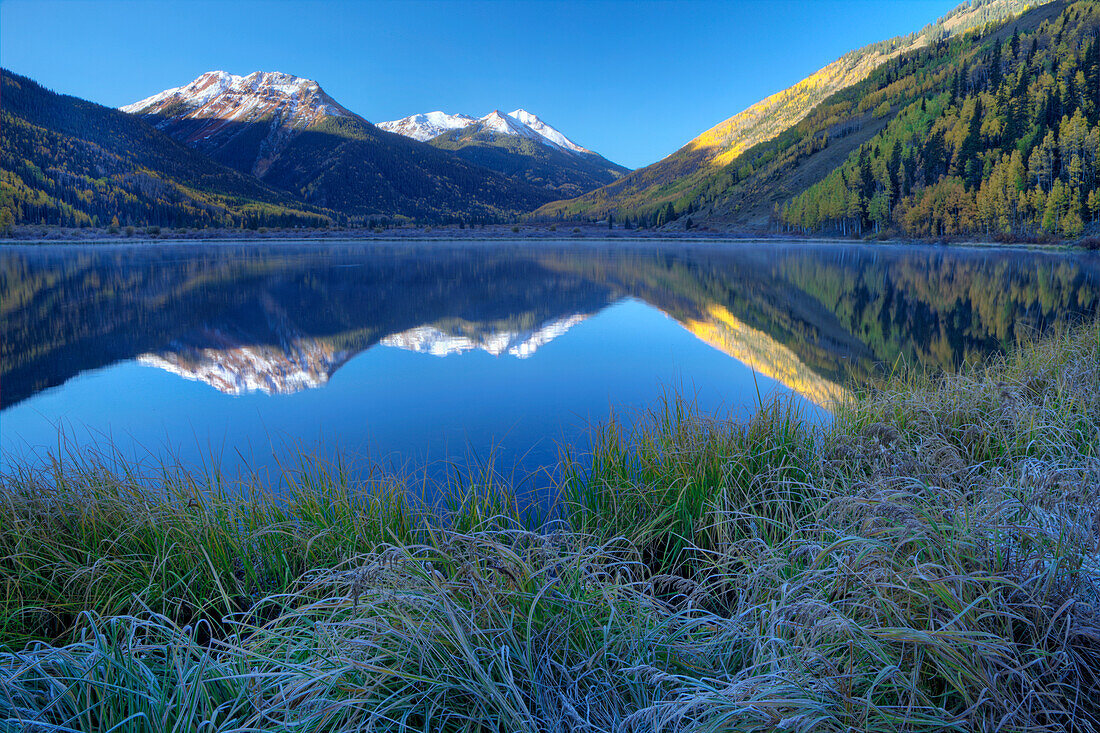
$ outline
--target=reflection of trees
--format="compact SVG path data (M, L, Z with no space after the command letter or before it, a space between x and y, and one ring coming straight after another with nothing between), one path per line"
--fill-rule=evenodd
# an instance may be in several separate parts
M273 302L305 337L321 340L330 348L353 354L392 334L427 324L466 334L526 330L567 315L593 312L624 295L644 300L718 343L738 343L749 332L756 350L771 339L785 369L809 369L794 381L807 384L867 375L875 362L906 358L918 363L951 368L964 360L1011 344L1024 330L1039 329L1100 309L1100 261L1095 256L952 249L832 246L680 246L452 245L436 244L298 246L137 247L9 249L0 262L0 365L5 406L83 371L179 344L201 347L201 334L215 328L241 344L278 345L281 338L270 317Z
M889 250L868 263L859 259L812 260L792 254L783 258L776 269L778 275L823 304L839 318L845 329L860 339L880 361L892 361L900 357L919 364L950 369L993 350L1007 348L1023 335L1100 310L1100 260L1093 256L1070 257L1030 252L1007 254L993 252L918 250Z
M505 248L401 247L240 247L223 245L204 248L199 255L176 247L48 250L10 250L3 261L0 283L4 306L0 320L3 405L9 405L85 370L168 348L175 342L194 348L211 328L231 336L235 343L278 346L283 339L272 324L270 303L277 303L303 335L324 341L333 348L354 353L368 347L386 335L446 318L468 322L489 330L525 330L563 313L596 311L608 302L607 289L569 273L549 273L529 256L510 256Z
M586 268L589 273L668 312L682 322L707 321L712 306L719 305L744 324L766 334L793 351L804 364L832 381L868 375L877 362L892 362L900 356L923 365L951 369L991 351L1007 348L1022 335L1100 311L1100 257L1084 254L926 247L766 245L653 249L593 263L567 258L554 263L559 268Z

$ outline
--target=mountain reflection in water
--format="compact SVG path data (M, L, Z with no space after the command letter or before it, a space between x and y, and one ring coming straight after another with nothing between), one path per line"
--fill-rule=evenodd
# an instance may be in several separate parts
M465 243L87 246L8 247L0 255L0 406L5 410L93 370L133 360L209 385L230 396L256 393L285 395L324 388L334 374L358 355L374 348L394 348L440 357L483 352L502 359L528 359L556 339L567 341L612 304L634 302L666 314L694 337L812 403L826 407L845 394L847 384L871 379L880 365L903 361L946 370L1008 346L1024 335L1095 314L1100 308L1100 259L1094 255L1011 250L817 244L707 244L540 243L536 245Z

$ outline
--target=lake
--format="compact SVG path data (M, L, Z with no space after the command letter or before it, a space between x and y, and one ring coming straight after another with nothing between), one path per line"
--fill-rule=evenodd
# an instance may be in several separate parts
M1100 312L1100 257L1094 254L1001 249L811 243L615 242L344 242L7 246L0 250L0 448L4 464L41 461L58 450L60 430L70 448L110 444L124 456L154 461L170 455L190 466L216 463L229 473L246 470L276 475L303 450L326 460L342 455L356 472L374 468L435 479L470 467L489 466L523 485L543 486L564 445L583 452L594 426L614 415L628 423L669 394L684 394L704 411L745 419L770 395L788 395L814 420L827 422L831 403L893 364L906 363L947 370L1011 346L1018 338Z

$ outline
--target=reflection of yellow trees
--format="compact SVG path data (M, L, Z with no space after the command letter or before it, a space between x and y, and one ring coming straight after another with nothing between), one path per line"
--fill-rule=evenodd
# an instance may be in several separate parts
M804 364L792 351L763 332L746 325L721 305L713 304L708 307L705 320L688 319L683 324L694 336L745 364L761 374L778 382L816 404L827 408L847 398L849 394L846 389L819 376Z

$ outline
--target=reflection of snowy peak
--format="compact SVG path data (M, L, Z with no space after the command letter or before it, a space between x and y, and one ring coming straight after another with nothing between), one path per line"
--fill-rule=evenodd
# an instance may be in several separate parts
M261 344L254 338L231 335L219 329L204 328L183 341L175 341L167 348L155 353L144 354L138 357L138 362L160 368L188 379L205 382L222 392L234 395L257 391L269 394L288 394L324 385L333 372L349 358L349 353L335 350L328 344L300 333L273 300L265 296L262 301L271 331Z
M515 332L506 331L472 336L447 333L431 325L421 326L381 339L382 345L438 356L446 356L479 349L496 356L506 353L521 359L531 356L539 348L564 333L588 316L583 314L576 314L568 317L551 321L534 330Z
M223 347L193 347L175 344L169 349L157 353L145 354L138 357L140 363L157 367L191 380L206 382L222 392L234 395L257 391L269 394L288 394L323 385L348 356L312 339L302 339L282 347L262 345L227 344Z

